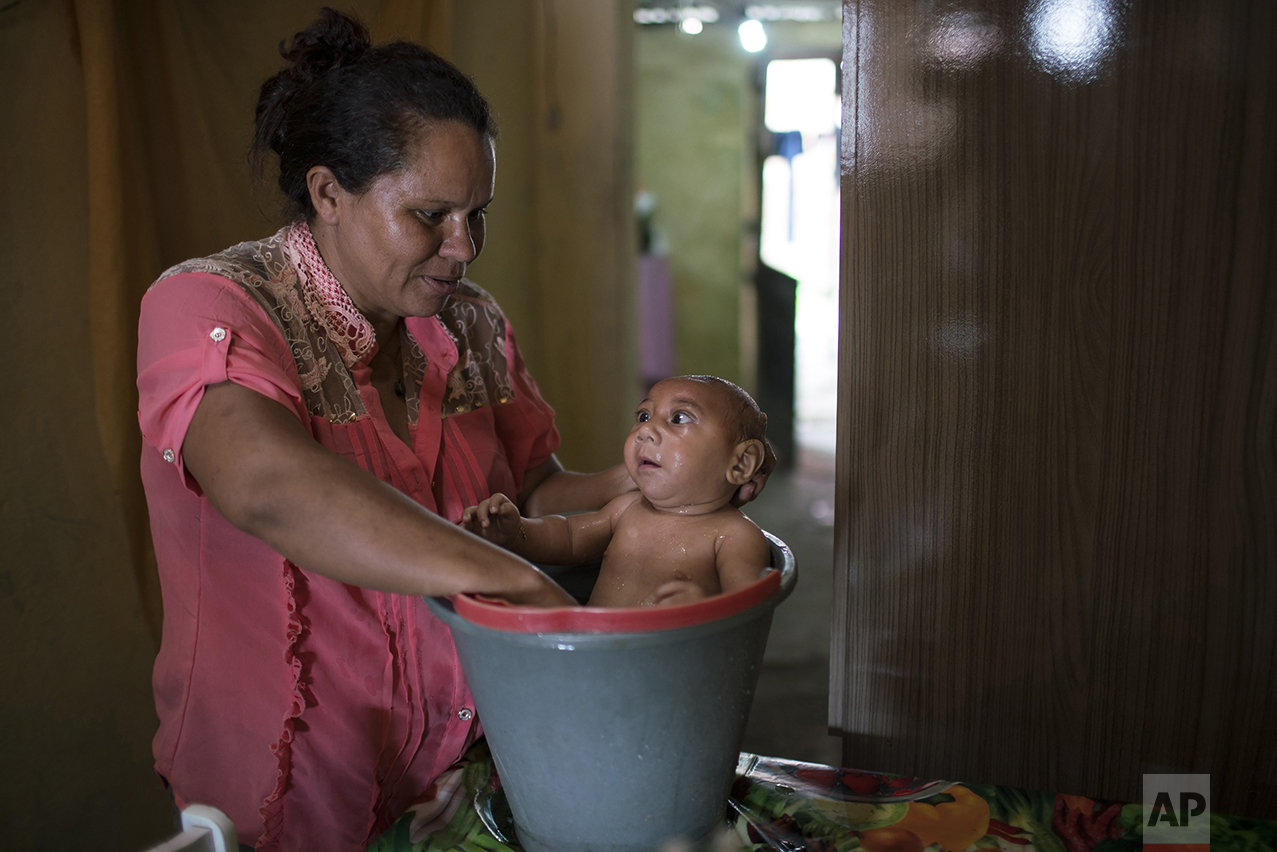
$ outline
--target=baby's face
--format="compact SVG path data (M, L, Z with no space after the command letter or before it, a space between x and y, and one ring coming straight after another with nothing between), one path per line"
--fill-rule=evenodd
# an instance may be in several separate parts
M727 479L736 443L727 428L728 402L720 390L700 382L684 379L667 379L656 384L637 409L635 421L625 446L625 462L629 473L647 499L656 507L672 509L704 505L730 497L737 487Z

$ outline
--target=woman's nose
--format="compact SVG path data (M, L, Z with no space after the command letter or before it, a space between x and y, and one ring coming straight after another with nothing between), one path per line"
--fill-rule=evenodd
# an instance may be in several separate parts
M478 253L476 242L468 218L464 217L457 221L451 221L444 240L438 254L466 263L473 261Z

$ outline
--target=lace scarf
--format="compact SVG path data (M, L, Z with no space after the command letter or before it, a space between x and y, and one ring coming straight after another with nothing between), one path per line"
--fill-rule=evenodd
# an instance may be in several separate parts
M297 272L303 290L314 294L323 306L333 341L348 369L368 356L377 345L373 327L359 311L320 255L308 225L304 219L299 219L290 229L284 246Z

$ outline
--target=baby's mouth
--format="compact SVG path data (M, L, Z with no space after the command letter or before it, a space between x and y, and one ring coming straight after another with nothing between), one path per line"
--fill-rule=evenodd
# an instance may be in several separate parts
M638 467L640 470L645 469L651 469L661 467L659 463L650 459L640 458L639 460Z

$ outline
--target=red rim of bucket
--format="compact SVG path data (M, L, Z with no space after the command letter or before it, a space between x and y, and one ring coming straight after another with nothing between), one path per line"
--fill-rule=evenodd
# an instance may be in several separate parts
M471 623L487 628L518 633L619 633L650 632L694 626L727 617L744 611L770 598L780 588L781 572L770 568L760 580L736 592L709 597L693 603L673 606L609 608L595 607L571 607L543 608L513 605L503 601L463 593L452 598L456 613Z

